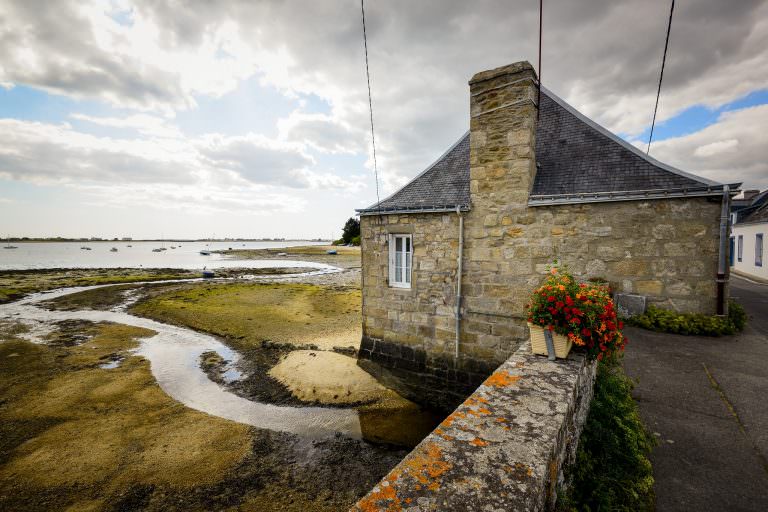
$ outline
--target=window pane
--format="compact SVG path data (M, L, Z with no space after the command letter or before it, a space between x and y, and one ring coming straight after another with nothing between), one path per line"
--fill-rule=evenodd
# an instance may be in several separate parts
M395 249L399 254L402 250L402 237L395 237Z
M395 252L395 282L402 282L402 252Z
M411 248L410 247L411 243L411 239L410 238L406 238L405 240L406 244L406 252L411 252Z
M410 283L411 265L411 255L410 253L406 253L405 261L405 265L404 269L405 273L405 282Z
M737 241L737 255L738 261L742 261L743 253L743 235L739 235Z
M762 266L763 244L763 234L756 234L755 253L755 266Z

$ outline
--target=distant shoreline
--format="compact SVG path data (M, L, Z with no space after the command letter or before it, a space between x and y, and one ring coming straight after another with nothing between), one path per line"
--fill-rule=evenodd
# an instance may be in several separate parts
M298 239L276 238L230 238L220 239L216 238L212 239L205 238L201 239L169 238L151 239L95 239L73 238L0 238L0 243L50 243L54 242L81 243L121 243L144 242L184 242L188 243L201 242L302 242L325 243L332 243L331 239Z

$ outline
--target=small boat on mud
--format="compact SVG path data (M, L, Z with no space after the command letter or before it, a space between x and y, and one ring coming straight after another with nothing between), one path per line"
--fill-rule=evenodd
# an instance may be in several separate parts
M158 252L156 253L162 252L162 249L160 248L159 248L152 249L152 252Z
M118 252L118 248L114 247L113 246L110 250L110 252Z
M92 248L87 246L83 246L79 249L84 250L92 250Z
M331 249L326 251L326 254L331 255L337 255L337 250L333 249Z
M8 245L3 247L5 249L16 249L19 247L11 245Z
M215 272L204 267L204 268L202 271L202 277L205 278L211 278L215 277Z

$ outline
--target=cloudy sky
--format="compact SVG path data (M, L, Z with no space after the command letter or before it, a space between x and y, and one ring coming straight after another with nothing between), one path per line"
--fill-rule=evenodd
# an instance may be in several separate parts
M372 166L359 0L271 1L84 1L0 0L0 236L160 236L329 237L355 210L376 200ZM468 129L468 79L476 72L524 59L536 62L538 1L450 1L376 0L366 6L378 159L383 197L426 167ZM741 181L749 188L768 188L768 1L689 0L677 3L652 156L684 169L716 180ZM628 140L640 144L648 137L669 8L667 0L546 0L544 18L543 83L581 111Z

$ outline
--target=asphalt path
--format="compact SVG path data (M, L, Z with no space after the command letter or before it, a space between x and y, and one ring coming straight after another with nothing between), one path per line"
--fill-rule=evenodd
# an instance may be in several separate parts
M717 338L672 335L651 332L636 328L627 328L626 333L630 339L624 363L627 374L638 381L633 394L638 403L643 420L660 442L651 455L656 483L657 511L768 511L768 284L757 284L732 276L731 295L744 306L750 318L744 332L739 335Z

